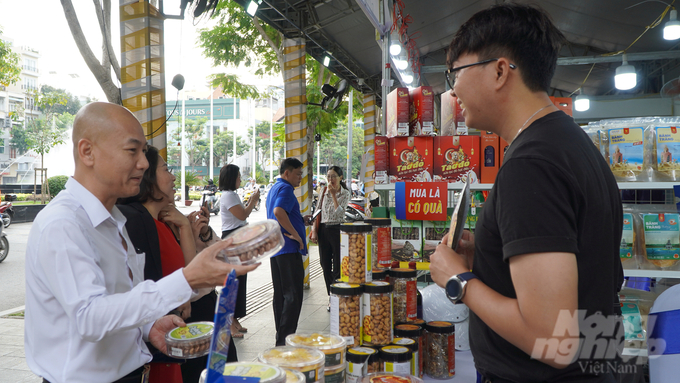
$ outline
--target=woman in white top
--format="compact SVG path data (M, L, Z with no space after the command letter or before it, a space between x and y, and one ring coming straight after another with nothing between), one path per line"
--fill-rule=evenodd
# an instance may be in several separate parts
M330 285L336 281L340 276L340 234L339 229L332 226L344 222L345 211L350 197L350 192L343 181L343 170L338 166L333 166L328 170L327 177L329 185L323 189L320 197L321 221L319 226L318 233L313 229L310 235L310 241L318 244L320 255L320 262L322 267L328 295L330 292Z
M246 220L256 205L260 197L259 190L255 191L248 202L248 206L244 207L240 198L235 191L241 186L241 176L239 167L232 164L223 166L220 171L219 182L219 189L223 191L220 200L220 211L222 222L222 239L235 230L248 224ZM246 328L242 327L238 320L246 315L246 287L247 277L244 275L238 277L239 281L238 291L234 315L234 319L232 323L232 337L239 338L244 338L242 333L247 332Z

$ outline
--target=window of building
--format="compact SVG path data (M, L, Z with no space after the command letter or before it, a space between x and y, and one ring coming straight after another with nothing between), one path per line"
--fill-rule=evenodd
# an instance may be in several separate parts
M6 184L16 184L17 182L17 177L13 177L3 176L2 179L3 183Z
M36 60L27 58L25 58L24 61L23 69L26 70L34 72L38 72Z
M28 171L30 168L30 164L28 163L18 163L17 166L17 170L22 171Z
M0 154L6 153L5 152L5 140L4 138L0 138Z
M37 90L37 82L35 78L25 77L24 80L24 84L22 88L25 90Z

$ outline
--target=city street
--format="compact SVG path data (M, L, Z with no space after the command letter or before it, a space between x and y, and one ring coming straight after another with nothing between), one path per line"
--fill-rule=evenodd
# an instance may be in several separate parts
M25 297L25 255L28 236L33 223L12 223L6 230L7 235L10 245L10 251L8 257L0 265L0 312L23 306ZM266 219L265 201L263 200L259 211L253 211L248 221L251 222L257 222ZM212 214L210 220L210 224L217 234L221 235L221 221L220 216ZM199 201L194 201L193 206L188 207L178 206L179 210L186 214L198 209Z

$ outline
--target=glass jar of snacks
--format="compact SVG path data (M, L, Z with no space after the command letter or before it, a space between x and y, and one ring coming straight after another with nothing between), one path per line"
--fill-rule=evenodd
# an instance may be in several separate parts
M425 327L426 333L426 360L424 369L426 374L431 377L437 379L447 379L455 375L455 327L454 323L445 321L432 321L427 323Z
M424 343L423 328L415 324L399 324L394 327L394 336L396 337L413 339L416 343L418 347L418 359L417 364L419 373L415 376L422 377L423 375L424 353Z
M382 371L406 374L410 374L412 358L412 351L406 347L394 345L387 345L389 346L384 346L379 349L380 360L381 360Z
M366 283L372 281L371 250L371 235L372 229L371 225L360 223L345 223L338 226L340 230L340 242L341 246L340 257L340 274L343 281L350 283Z
M343 337L349 347L358 347L361 343L361 332L362 302L363 286L358 284L349 284L344 282L332 284L330 288L330 302L331 306L330 323L330 330L331 334Z
M421 376L420 366L419 347L417 342L415 339L404 337L394 337L393 344L409 348L412 352L411 369L410 374L414 376Z
M416 286L417 270L402 268L390 269L390 283L394 286L393 293L393 317L394 323L402 323L411 321L417 318L417 284Z
M315 333L295 333L287 336L285 340L287 346L305 346L314 348L322 351L325 355L325 366L326 370L340 366L344 366L344 358L346 346L346 343L344 338L338 335Z
M364 285L362 321L363 335L362 339L364 344L373 345L389 345L392 341L392 291L393 287L389 283L376 281Z
M346 383L358 383L365 374L379 371L379 360L377 350L369 347L357 347L348 349L346 355L347 362L346 379ZM369 372L369 367L371 371Z
M364 222L372 225L371 250L372 248L372 269L385 269L391 266L392 259L391 232L391 218L373 218L364 220Z
M305 376L306 383L324 382L324 375L325 355L320 351L314 348L306 347L281 346L263 350L258 356L259 362L292 369L302 372Z
M372 280L375 281L380 281L389 282L387 273L388 275L387 269L375 269L375 267L372 271Z
M277 253L284 246L284 239L281 233L280 227L277 221L269 219L264 221L244 226L236 230L227 236L224 240L232 239L232 244L228 248L221 251L217 256L230 264L243 265L249 265L260 261Z
M210 350L210 344L214 329L214 322L195 322L189 324L185 327L177 327L166 333L165 338L167 350L167 354L174 357L185 359L197 358L208 354Z

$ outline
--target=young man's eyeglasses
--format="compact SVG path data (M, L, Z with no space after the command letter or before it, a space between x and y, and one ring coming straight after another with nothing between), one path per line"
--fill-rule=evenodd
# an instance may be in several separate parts
M450 89L453 89L455 82L456 76L456 72L463 69L474 66L486 64L494 61L498 61L500 58L493 58L491 59L483 60L478 62L449 69L445 71L445 75ZM509 64L510 69L516 69L516 64Z

